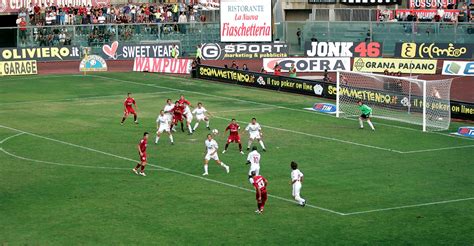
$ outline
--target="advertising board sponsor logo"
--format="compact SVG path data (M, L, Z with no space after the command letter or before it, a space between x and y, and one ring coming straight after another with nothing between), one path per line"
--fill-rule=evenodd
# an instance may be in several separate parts
M253 42L257 41L262 42L270 42L272 39L272 9L271 0L241 0L237 1L233 0L220 0L220 22L221 24L220 28L221 42Z
M395 56L405 58L420 58L441 59L464 58L472 58L474 49L474 44L464 44L442 43L396 43L395 50Z
M343 4L358 5L386 5L395 4L399 4L402 2L399 0L341 0L339 1Z
M311 57L355 57L353 56L362 57L380 57L382 54L381 50L382 48L380 43L376 42L361 42L357 43L351 42L305 42L305 52L306 56Z
M175 45L179 54L180 47L178 42L168 42L153 44L122 44L115 40L111 45L106 44L102 46L101 52L101 56L106 59L121 60L129 60L133 59L137 57L162 58L170 58L172 53L173 46Z
M456 0L409 0L408 3L408 7L411 8L415 9L424 8L447 9L448 7L448 5L455 4L456 4Z
M294 62L297 72L321 72L325 70L332 71L340 70L345 71L350 71L350 58L335 58L329 57L331 58L263 58L263 66L266 71L273 72L273 69L277 63L282 67L281 72L289 72L291 66Z
M328 103L315 103L312 108L306 108L304 109L314 111L331 114L335 114L336 112L336 105Z
M322 87L320 84L316 84L313 86L313 90L315 94L315 95L322 96L324 91L323 85Z
M25 60L48 61L78 60L81 58L80 53L80 49L75 46L69 46L65 47L40 47L18 48L0 48L0 61Z
M214 43L205 43L201 48L201 53L204 60L238 59L270 58L288 57L288 45L283 43L252 44L246 43L236 44Z
M473 138L474 138L474 127L472 126L462 126L464 127L459 127L457 133L454 134L458 135Z
M107 71L107 65L105 60L101 57L97 55L88 55L82 59L79 66L79 70L82 72L86 72L93 71L91 72L102 71Z
M273 90L290 92L315 96L324 96L326 92L327 84L323 82L316 82L312 81L286 77L276 76L269 74L258 73L236 70L215 67L200 65L198 68L198 77L202 79L215 80L224 82L269 89Z
M53 5L58 6L67 5L71 4L75 6L97 6L101 5L102 6L110 4L110 0L78 0L70 1L72 0L67 1L59 0L50 0L46 1L42 0L0 0L0 13L14 13L18 12L22 8L28 8L32 3L34 7L37 3L40 7L43 2L47 6L51 6Z
M444 61L443 64L442 74L445 75L453 75L470 76L474 76L474 62L453 61Z
M341 95L357 100L363 100L375 105L381 105L406 110L407 107L410 107L411 112L422 112L423 108L423 100L422 96L416 96L414 95L409 98L404 94L394 92L390 92L372 89L360 88L355 87L341 86L340 91ZM435 110L450 111L452 116L459 119L474 120L474 104L455 101L450 101L450 106L446 100L432 100L426 104L427 110ZM327 85L327 93L325 93L324 97L334 99L336 98L337 88L335 85Z
M162 58L149 58L137 57L134 61L133 71L146 72L162 73L183 74L190 74L192 61L191 59L184 59Z
M409 15L413 15L417 17L417 19L434 19L436 15L439 15L441 19L450 19L448 20L456 19L460 12L460 10L452 9L402 9L398 9L389 12L389 20L391 20L395 18L398 19L406 20L408 16Z
M37 74L37 62L33 60L26 60L22 61L6 61L0 62L0 76L4 76L23 75L32 75Z
M437 60L407 59L380 58L355 58L353 64L353 71L364 72L377 72L381 73L387 70L391 72L397 72L419 74L436 74Z

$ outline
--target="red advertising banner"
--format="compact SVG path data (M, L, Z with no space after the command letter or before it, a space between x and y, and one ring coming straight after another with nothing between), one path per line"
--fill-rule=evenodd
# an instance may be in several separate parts
M442 9L404 9L402 10L398 9L400 10L395 10L395 18L400 18L405 19L404 17L408 16L411 12L413 14L411 15L416 15L418 19L432 19L437 15L439 15L441 19L456 19L459 14L460 10Z
M409 14L411 14L416 16L419 20L434 19L435 15L439 15L441 20L446 19L451 20L456 19L460 12L460 10L446 9L400 9L396 10L389 10L379 11L377 17L379 21L385 21L395 19L406 21Z
M185 74L190 74L192 61L191 59L185 59L163 58L152 58L136 57L134 61L133 71L144 72L162 73Z
M447 9L449 4L450 5L456 4L456 0L409 0L408 3L408 7L411 8L415 8L428 9L432 8L436 9L438 8L443 9Z
M60 6L68 5L77 6L83 6L81 5L88 6L104 6L110 4L110 0L0 0L0 13L13 13L17 12L22 8L28 8L28 7L37 5L40 6L43 4L46 6L53 6L51 5Z

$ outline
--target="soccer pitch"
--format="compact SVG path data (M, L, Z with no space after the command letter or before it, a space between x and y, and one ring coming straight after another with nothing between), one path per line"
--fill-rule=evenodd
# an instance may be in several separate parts
M452 122L450 131L438 133L422 133L421 127L374 119L376 131L358 129L358 121L302 110L317 102L326 102L323 99L185 78L143 73L102 73L90 75L59 75L1 78L0 165L0 244L68 245L73 244L104 245L129 244L256 245L333 244L388 244L393 245L420 244L424 245L443 244L468 245L474 243L474 162L472 158L474 140L448 135L462 124ZM166 134L158 145L154 144L155 121L167 98L175 100L182 94L194 104L201 102L215 117L211 118L211 127L220 131L216 139L220 147L219 158L231 167L229 175L211 161L207 178L201 176L205 138L208 132L202 122L193 136L180 132L174 133L175 145L170 145ZM223 133L231 118L235 118L243 129L253 116L262 125L267 152L262 152L261 173L268 181L269 198L263 215L255 215L255 195L247 177L248 167L236 144L231 144L226 154L221 153L227 138ZM290 163L296 160L305 177L301 194L309 204L304 208L297 206L291 196ZM149 132L147 177L141 177L130 172L138 160L137 145L145 130ZM134 125L130 116L122 127L119 123L123 112L123 102L127 92L132 92L137 103L140 124ZM242 134L242 142L245 149L248 136Z

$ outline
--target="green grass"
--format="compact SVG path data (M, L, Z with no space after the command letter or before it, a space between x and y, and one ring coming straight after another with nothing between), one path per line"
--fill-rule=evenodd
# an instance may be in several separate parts
M445 244L470 245L474 244L474 199L469 200L370 212L375 210L474 197L473 140L447 136L461 125L453 122L451 130L443 133L422 133L419 127L388 121L375 120L377 131L359 130L357 121L301 110L322 99L189 79L141 73L104 73L86 77L69 75L1 78L0 119L0 141L21 132L9 128L27 132L1 143L0 162L0 244L68 245L73 244L103 245L134 244L241 245L339 244L354 245L366 244L421 245ZM201 179L203 142L207 133L203 125L192 137L179 132L175 136L176 145L171 146L165 136L158 145L149 144L148 177L138 177L130 171L137 157L136 146L144 131L154 132L156 116L167 98L177 99L182 92L195 105L199 100L215 115L210 126L221 131L217 139L222 149L226 138L222 133L230 118L237 118L243 128L253 116L263 125L268 152L262 154L262 173L269 181L269 198L264 216L255 215L254 193L239 188L252 189L247 180L248 167L234 144L220 158L232 167L229 175L215 165L210 165L208 179ZM302 208L292 203L289 162L296 159L305 175L302 194L311 206ZM140 124L135 126L129 118L124 126L120 126L123 99L128 91L133 92L139 107ZM407 151L428 150L464 146L468 147L412 153Z

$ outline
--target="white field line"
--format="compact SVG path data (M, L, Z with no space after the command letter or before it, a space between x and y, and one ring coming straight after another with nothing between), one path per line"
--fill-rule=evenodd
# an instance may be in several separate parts
M474 147L474 145L466 145L464 146L445 147L443 148L425 149L419 150L408 151L402 152L402 154L406 154L419 153L428 152L444 150L460 149L465 148L470 148Z
M223 113L236 112L254 111L267 110L274 109L278 109L279 107L277 106L273 106L275 107L256 108L240 109L232 110L228 110L222 111L210 112L213 114Z
M11 139L18 136L25 134L26 133L20 132L19 133L5 138L0 141L0 144L2 144L10 139Z
M60 99L44 100L24 101L14 102L10 102L0 103L0 105L16 105L23 104L38 103L63 102L76 101L80 101L92 99L115 98L113 97L125 97L125 95L123 94L117 94L113 95L94 96L86 97L80 97L70 98ZM174 90L171 90L167 91L154 92L144 93L137 93L135 94L152 95L164 94L174 92Z
M26 80L35 80L43 77L48 78L65 77L75 76L70 74L68 75L38 75L34 76L20 77L6 79L2 78L1 81L9 81Z
M136 160L131 159L95 149L75 144L55 139L28 132L14 128L2 125L0 127L21 133L44 139L63 144L83 149L98 153L128 161L136 162ZM203 180L230 187L250 192L254 192L254 190L234 185L215 180L192 174L187 173L172 169L153 164L148 163L148 165L167 171L187 176ZM340 215L344 215L345 214L336 211L321 207L315 206L310 204L306 204L306 206L310 207L324 211ZM297 203L296 201L281 197L269 194L268 196L276 199L292 203Z
M108 167L98 166L90 166L84 165L72 164L53 162L40 160L28 158L16 155L12 153L7 151L1 147L0 146L0 151L12 157L23 160L27 161L40 163L52 165L61 166L72 167L81 168L94 169L115 170L131 170L131 168ZM147 169L147 171L153 170L151 171L161 170L159 169Z
M408 208L413 208L426 206L442 204L459 202L471 200L474 200L474 197L468 197L470 198L466 198L458 199L441 201L425 203L409 205L395 207L378 209L364 211L354 212L344 213L345 216L351 215L364 214L377 212L394 210L398 210Z

